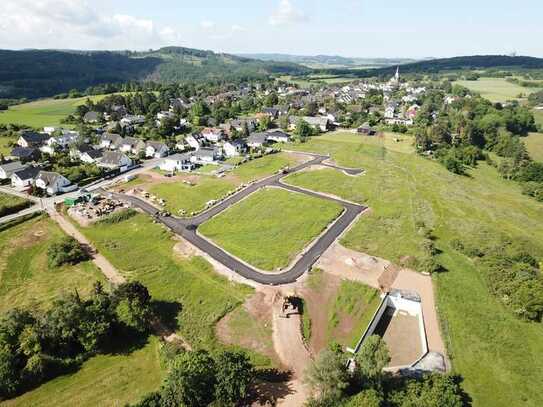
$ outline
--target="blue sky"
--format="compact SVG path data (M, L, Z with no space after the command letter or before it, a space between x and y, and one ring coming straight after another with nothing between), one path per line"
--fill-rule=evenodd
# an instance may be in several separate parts
M276 52L307 55L324 54L364 57L440 57L460 55L516 53L543 57L543 1L539 0L457 0L453 2L442 2L425 0L398 1L338 0L334 1L314 0L157 0L153 1L131 0L2 0L0 10L0 48L142 49L155 48L168 45L176 45L238 53L265 53Z

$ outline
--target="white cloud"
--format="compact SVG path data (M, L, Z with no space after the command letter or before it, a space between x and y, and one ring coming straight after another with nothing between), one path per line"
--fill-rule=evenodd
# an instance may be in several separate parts
M140 49L165 45L179 40L181 36L176 29L166 26L158 27L151 19L141 18L126 14L117 14L99 13L100 7L93 1L93 6L85 0L2 0L2 6L0 10L0 35L2 39L1 48L82 48L105 49L123 48Z
M278 9L271 15L269 19L269 23L274 26L282 26L302 22L307 21L307 15L300 10L295 7L290 0L281 0L279 4Z
M231 26L231 31L234 33L238 32L242 32L246 31L245 27L235 24Z
M205 20L200 23L200 24L202 28L206 30L210 30L214 28L215 28L216 24L213 21Z

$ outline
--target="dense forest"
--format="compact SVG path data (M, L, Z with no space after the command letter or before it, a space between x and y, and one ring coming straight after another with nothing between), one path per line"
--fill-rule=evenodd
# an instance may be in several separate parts
M259 61L230 55L179 47L171 47L142 53L132 52L90 52L39 50L11 51L0 50L0 99L45 97L68 92L73 89L81 91L91 86L131 81L153 80L162 83L171 83L202 82L211 80L232 81L256 79L263 79L271 74L303 74L310 70L295 64Z

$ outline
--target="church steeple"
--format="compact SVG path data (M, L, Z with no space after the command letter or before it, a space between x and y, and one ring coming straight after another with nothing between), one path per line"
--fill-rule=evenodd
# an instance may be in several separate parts
M395 78L396 82L398 82L399 84L400 79L399 66L397 66L396 75L395 73Z

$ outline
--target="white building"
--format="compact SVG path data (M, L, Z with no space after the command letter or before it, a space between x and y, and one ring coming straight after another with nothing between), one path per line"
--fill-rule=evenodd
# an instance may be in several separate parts
M175 154L167 157L160 163L159 168L164 171L172 172L179 171L192 171L196 167L195 163L191 161L191 155L187 153L183 154Z

